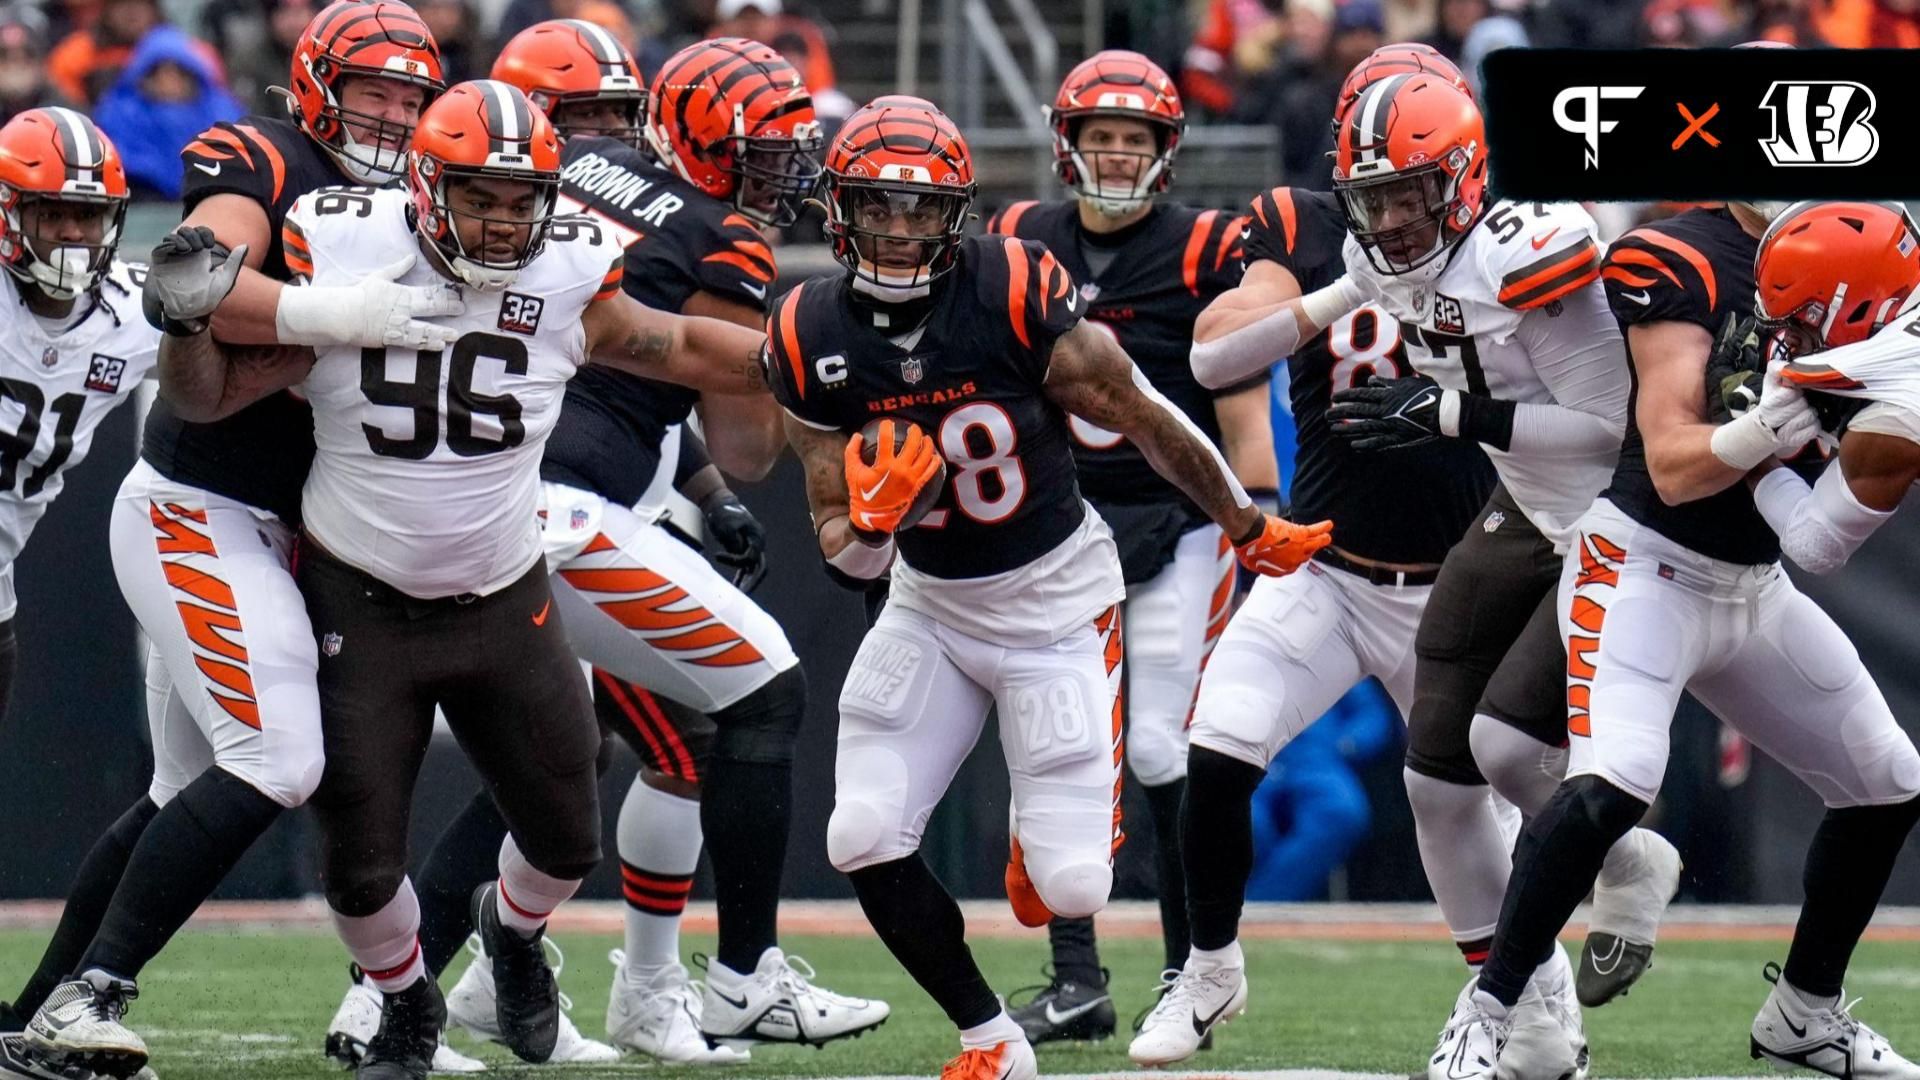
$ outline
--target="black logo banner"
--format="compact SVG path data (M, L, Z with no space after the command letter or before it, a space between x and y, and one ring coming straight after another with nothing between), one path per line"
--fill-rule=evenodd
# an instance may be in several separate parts
M1502 196L1523 200L1903 199L1920 195L1908 134L1920 117L1920 50L1755 49L1500 50L1484 61L1484 99L1493 186Z

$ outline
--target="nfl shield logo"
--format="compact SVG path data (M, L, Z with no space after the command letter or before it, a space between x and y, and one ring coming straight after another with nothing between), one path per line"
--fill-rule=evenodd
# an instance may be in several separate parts
M323 653L329 657L337 656L343 645L342 635L336 632L330 632L323 636L322 647Z
M586 526L590 513L584 508L573 508L570 515L570 527L574 530L580 530Z
M59 354L56 348L52 346L48 346L43 352L41 362L44 368L51 369L57 366L59 362Z
M1489 515L1483 524L1484 531L1490 534L1496 532L1505 521L1504 512L1496 510Z
M909 384L916 384L922 380L924 373L923 365L920 358L909 358L901 362L901 374L904 381Z
M1099 296L1101 291L1097 283L1085 282L1080 285L1079 290L1081 298L1089 303L1094 301Z

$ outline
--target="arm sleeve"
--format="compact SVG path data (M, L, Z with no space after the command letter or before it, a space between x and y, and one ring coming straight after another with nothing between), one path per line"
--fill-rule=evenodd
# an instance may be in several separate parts
M1624 436L1631 386L1631 376L1621 332L1604 301L1600 287L1591 284L1563 297L1563 308L1557 316L1544 310L1531 310L1523 317L1517 334L1555 402L1516 404L1509 450L1516 453L1577 456L1618 448Z
M1829 573L1843 565L1892 513L1869 509L1854 497L1838 461L1828 466L1811 487L1788 467L1771 470L1755 487L1754 500L1763 517L1779 536L1783 555L1814 575Z

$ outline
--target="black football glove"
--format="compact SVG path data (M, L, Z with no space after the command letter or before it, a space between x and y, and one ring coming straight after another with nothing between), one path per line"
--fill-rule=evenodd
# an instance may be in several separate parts
M1707 418L1717 425L1742 415L1758 404L1763 390L1766 358L1755 319L1730 312L1716 337L1705 369Z
M1396 379L1370 378L1367 384L1334 392L1327 416L1333 432L1356 450L1369 451L1409 448L1443 437L1440 425L1440 407L1445 391L1430 377L1418 374Z
M751 593L764 577L767 569L765 556L766 534L762 525L746 506L731 491L723 489L707 497L701 507L714 560L731 571L733 584L744 592Z
M142 311L150 325L172 336L192 336L205 331L212 313L231 291L244 264L247 244L231 252L215 238L211 228L185 226L168 235L153 250L147 278L142 290Z

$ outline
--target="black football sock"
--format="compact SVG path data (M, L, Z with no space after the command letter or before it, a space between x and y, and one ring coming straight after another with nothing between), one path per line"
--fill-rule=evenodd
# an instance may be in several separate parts
M438 977L454 959L473 930L470 911L471 899L476 887L498 877L499 853L509 827L484 786L438 836L415 883L420 909L419 938L423 961L429 972Z
M911 976L935 1000L956 1027L963 1030L985 1024L1003 1009L974 960L964 937L964 920L958 905L931 872L919 853L901 859L852 871L848 875L863 910L876 933Z
M1783 973L1791 985L1811 997L1838 997L1852 953L1876 909L1898 855L1920 815L1920 797L1896 804L1828 809L1810 845L1803 872L1805 898Z
M1253 861L1251 797L1266 775L1263 769L1199 746L1189 749L1189 769L1179 834L1193 947L1210 950L1222 949L1237 939L1239 921Z
M765 951L777 945L778 900L791 816L791 765L729 760L716 754L702 786L701 823L713 872L718 928L717 959L735 972L751 974Z
M1533 972L1551 956L1559 933L1591 889L1609 849L1641 819L1649 805L1597 776L1584 775L1568 779L1523 831L1516 846L1511 877L1503 901L1492 946L1479 975L1479 987L1510 1007L1516 1004Z
M100 969L133 980L203 903L256 839L279 817L283 807L244 781L216 766L203 773L164 806L140 836L92 944L81 959L76 970Z
M1185 875L1181 853L1181 833L1180 818L1187 783L1183 778L1166 784L1141 787L1147 799L1156 837L1155 852L1158 898L1163 938L1164 968L1178 970L1184 966L1190 946Z
M1093 918L1066 918L1056 917L1048 923L1049 940L1056 981L1077 983L1085 986L1099 987L1104 985L1095 937Z
M32 1017L57 985L77 973L81 956L98 931L140 836L159 812L159 807L144 794L91 846L71 884L58 924L39 963L13 1004L22 1017Z

